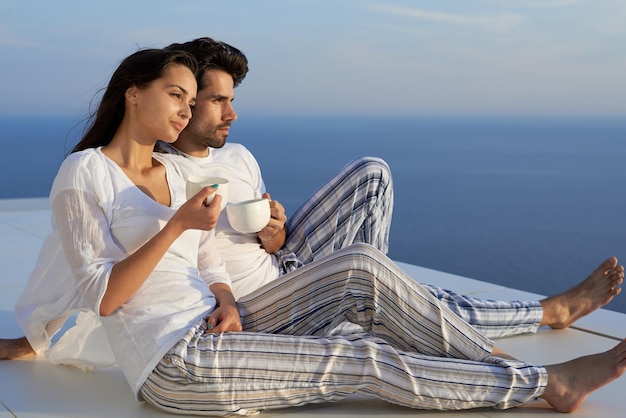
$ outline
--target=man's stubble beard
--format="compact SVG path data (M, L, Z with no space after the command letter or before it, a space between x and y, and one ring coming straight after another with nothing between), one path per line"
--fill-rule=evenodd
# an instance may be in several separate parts
M220 125L216 127L214 132L212 136L205 137L206 143L208 147L215 148L221 148L225 145L228 135L227 135L222 138L219 137L217 132L221 129L225 127L230 128L231 124L230 123L226 123Z
M216 148L221 148L225 145L227 137L225 137L222 139L212 136L214 137L209 137L204 140L205 144L207 147Z

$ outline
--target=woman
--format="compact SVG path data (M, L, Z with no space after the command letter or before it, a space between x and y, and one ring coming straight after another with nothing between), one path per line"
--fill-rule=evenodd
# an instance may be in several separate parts
M128 57L114 74L106 90L92 126L61 167L53 185L51 199L54 226L58 231L82 296L91 308L104 317L111 316L108 322L114 329L127 326L135 331L136 341L125 340L119 352L137 362L138 357L162 356L164 348L140 339L148 326L147 318L153 321L166 318L172 307L166 300L179 293L176 286L189 286L203 296L196 305L181 297L175 301L184 304L186 314L198 318L216 306L214 295L221 296L221 287L229 289L228 280L217 252L211 249L214 241L200 238L214 228L219 212L219 194L208 208L202 202L213 190L206 188L185 204L185 178L192 172L185 172L184 159L153 153L156 137L172 143L189 121L196 94L195 59L186 53L145 50ZM212 293L197 274L190 276L188 270L201 268L211 280ZM176 330L159 327L158 343L174 335L178 339ZM234 301L219 300L221 311L231 308L237 315ZM133 380L140 378L132 366L125 362L127 374ZM152 277L164 271L175 280L164 282ZM157 316L145 315L153 308L159 312ZM110 315L116 310L122 315Z
M219 196L207 207L203 202L212 191L209 186L185 203L184 180L192 171L183 158L152 153L157 138L172 143L190 119L196 90L193 58L177 51L145 50L129 56L116 70L103 97L92 127L60 168L50 196L54 222L84 301L101 319L117 360L136 396L161 409L176 413L222 415L341 399L354 392L414 408L461 409L489 406L508 408L542 396L559 411L574 410L591 391L621 375L626 365L626 341L605 353L547 367L536 366L508 358L487 339L368 244L356 244L288 274L240 300L238 313L212 232L219 212ZM584 369L587 379L573 379Z

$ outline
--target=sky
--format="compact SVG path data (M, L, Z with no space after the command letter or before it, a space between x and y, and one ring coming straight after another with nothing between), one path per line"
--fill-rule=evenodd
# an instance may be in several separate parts
M250 74L236 90L237 112L257 115L394 116L419 115L525 115L626 116L626 2L622 0L248 0L211 1L111 0L96 2L81 0L22 0L0 3L0 74L1 86L0 115L70 115L86 113L96 93L103 88L121 59L141 48L161 47L207 35L240 48L250 60Z

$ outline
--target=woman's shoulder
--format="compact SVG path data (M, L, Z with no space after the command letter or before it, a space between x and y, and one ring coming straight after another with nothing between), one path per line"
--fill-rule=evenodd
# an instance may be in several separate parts
M65 158L60 167L59 173L68 172L73 172L85 169L85 170L90 171L97 170L98 166L102 165L102 154L96 149L93 148L71 153Z
M109 177L109 173L106 167L106 161L104 156L97 148L74 152L67 156L61 165L56 175L51 193L68 188L89 188L88 185L95 182L99 182Z

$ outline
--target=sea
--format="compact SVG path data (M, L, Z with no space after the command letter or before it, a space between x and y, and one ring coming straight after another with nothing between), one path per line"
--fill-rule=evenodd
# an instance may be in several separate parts
M395 196L389 255L392 259L544 295L559 293L585 278L605 257L613 255L626 263L626 117L426 117L309 117L241 116L233 125L229 141L242 143L252 151L260 164L267 188L273 199L281 201L289 215L324 182L351 160L363 156L379 156L387 161L393 172ZM43 197L47 196L58 166L80 136L83 122L79 117L0 116L0 198ZM609 304L608 309L626 313L626 296L626 291Z

